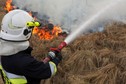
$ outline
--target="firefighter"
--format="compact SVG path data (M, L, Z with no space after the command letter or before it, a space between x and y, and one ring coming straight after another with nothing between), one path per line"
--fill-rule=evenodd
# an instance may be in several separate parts
M0 53L1 61L0 70L5 84L40 84L40 81L43 79L47 79L51 77L55 74L57 70L57 66L62 59L61 53L60 52L56 53L51 54L57 56L53 58L48 62L46 63L42 62L44 61L39 61L34 58L31 54L32 49L29 45L29 40L31 36L33 27L37 25L37 26L40 24L36 23L35 23L34 19L25 11L18 9L11 11L5 15L2 21L0 35ZM29 23L32 22L36 24ZM32 26L29 26L30 25Z

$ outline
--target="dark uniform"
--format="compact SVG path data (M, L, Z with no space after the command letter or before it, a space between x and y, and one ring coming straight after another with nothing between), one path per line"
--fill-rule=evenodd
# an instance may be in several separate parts
M32 56L31 55L32 48L29 47L27 50L21 51L13 55L9 56L1 56L1 60L2 66L4 69L5 70L8 72L13 73L18 75L22 75L26 77L28 84L40 84L41 79L45 79L50 78L52 73L51 74L51 69L49 63L46 63L46 64L41 61L38 61Z

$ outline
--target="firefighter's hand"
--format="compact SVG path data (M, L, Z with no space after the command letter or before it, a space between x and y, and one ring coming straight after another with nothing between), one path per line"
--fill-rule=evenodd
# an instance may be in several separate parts
M48 55L52 57L51 61L55 63L57 66L59 64L62 59L62 57L61 52L52 52L54 53L50 52L49 51L50 55ZM52 56L53 54L53 58ZM51 53L52 53L52 54L51 55Z
M59 49L57 48L50 48L50 53L49 51L48 55L51 59L51 60L58 56L60 55L58 54L61 54Z

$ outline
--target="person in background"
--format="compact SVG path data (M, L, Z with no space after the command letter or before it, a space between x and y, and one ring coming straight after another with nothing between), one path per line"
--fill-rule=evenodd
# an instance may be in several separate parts
M44 63L43 61L39 61L34 58L31 54L32 49L29 44L29 40L32 34L32 30L34 26L35 25L29 26L28 26L29 24L28 23L32 22L36 24L36 25L40 25L39 23L35 22L33 18L25 11L23 10L17 9L11 11L4 16L2 21L0 35L0 51L1 61L0 70L5 84L40 84L40 81L43 79L47 79L51 77L56 74L58 64L59 64L62 59L61 53L60 52L54 53L52 53L52 55L55 55L55 57L51 58L51 52L49 56L50 56L51 60L48 62Z

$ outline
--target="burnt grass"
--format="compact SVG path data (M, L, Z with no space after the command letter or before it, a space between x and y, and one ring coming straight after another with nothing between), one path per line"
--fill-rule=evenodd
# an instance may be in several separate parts
M103 32L96 32L88 34L81 36L75 40L70 44L64 48L61 52L63 57L63 59L59 65L58 64L58 69L57 74L49 79L45 80L42 80L41 84L126 84L126 24L119 22L113 22L110 24L108 24ZM34 34L30 40L30 46L34 47L33 48L32 54L37 60L41 60L46 56L48 52L51 47L57 47L65 38L58 37L51 40L41 40L35 35ZM0 7L0 21L4 14L5 14L3 8ZM0 5L2 5L2 7L4 2L2 2L0 0ZM2 84L1 81L0 84Z

